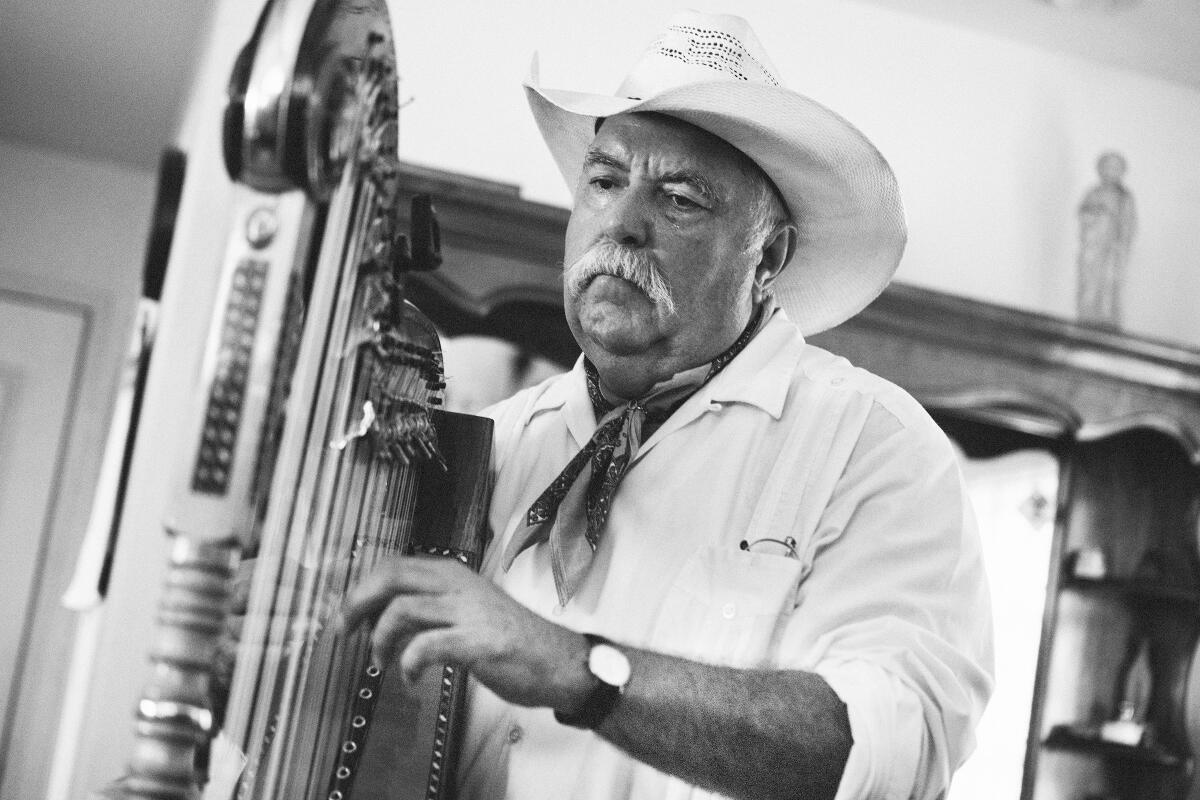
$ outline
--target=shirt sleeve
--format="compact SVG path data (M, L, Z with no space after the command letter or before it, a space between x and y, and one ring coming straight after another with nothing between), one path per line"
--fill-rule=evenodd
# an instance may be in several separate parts
M783 634L781 654L795 666L821 674L846 705L854 741L838 793L838 800L937 798L946 788L953 772L974 747L974 730L991 690L992 648L991 613L977 529L953 449L944 435L914 402L900 408L900 416L876 401L821 517L806 556L813 562L799 589L797 606Z

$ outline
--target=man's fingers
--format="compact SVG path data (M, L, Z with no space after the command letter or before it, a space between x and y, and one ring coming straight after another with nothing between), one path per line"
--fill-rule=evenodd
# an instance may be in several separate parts
M342 608L342 615L345 626L349 629L355 627L363 622L380 614L395 597L410 594L414 591L407 559L391 560L376 568L351 589Z
M412 636L424 629L443 627L452 623L439 602L420 596L420 597L395 597L381 612L371 635L373 658L380 667L388 664Z
M447 663L461 663L466 661L466 653L462 645L462 637L451 628L433 628L414 635L401 654L399 664L404 680L410 684L416 682L427 668L434 665L443 665Z
M414 557L396 557L388 559L367 576L349 593L342 609L343 622L347 628L353 628L367 619L377 616L386 608L393 598L410 595L426 596L443 594L454 591L459 585L464 575L472 575L462 564L447 559Z

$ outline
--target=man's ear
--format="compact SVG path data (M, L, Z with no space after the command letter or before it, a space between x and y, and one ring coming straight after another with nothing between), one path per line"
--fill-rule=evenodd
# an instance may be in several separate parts
M792 222L780 223L767 238L762 248L762 257L755 271L754 290L754 302L760 302L775 279L792 258L798 244L798 229Z

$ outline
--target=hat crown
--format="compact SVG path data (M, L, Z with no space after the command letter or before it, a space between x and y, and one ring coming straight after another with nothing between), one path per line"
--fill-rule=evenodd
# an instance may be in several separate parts
M772 63L746 21L740 17L689 12L673 17L665 30L644 53L615 96L541 87L535 64L525 88L537 123L569 187L576 186L600 119L627 113L660 113L705 130L748 156L774 184L800 232L793 262L777 276L772 286L777 300L804 335L823 331L849 318L878 296L896 269L907 239L903 211L893 171L872 143L852 124L812 99L784 88Z
M747 21L739 16L685 11L672 18L663 33L654 40L617 91L617 96L640 99L651 97L667 89L688 84L727 80L759 83L777 87L781 86L777 71Z

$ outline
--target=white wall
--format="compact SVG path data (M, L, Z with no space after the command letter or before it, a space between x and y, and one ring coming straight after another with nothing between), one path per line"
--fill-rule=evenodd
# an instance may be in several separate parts
M25 636L24 666L0 730L8 729L7 748L0 755L0 797L41 797L49 775L47 754L53 750L78 618L60 605L82 539L107 428L111 404L139 285L155 176L130 168L84 160L0 139L0 287L80 311L82 322L82 372L75 374L77 396L45 398L46 406L62 404L68 418L55 420L54 440L63 442L61 467L50 484L57 492L42 510L48 520L44 529L0 529L0 552L8 552L27 573L13 578L25 595L9 606L0 624L5 642ZM3 487L10 502L46 502L46 477L28 470L17 472L13 484ZM6 347L53 354L63 342L31 341L32 330L0 329ZM14 450L51 432L22 428ZM74 364L61 365L70 375Z
M182 113L176 143L187 153L188 165L162 298L162 313L149 374L109 591L100 618L94 624L95 650L75 717L65 722L54 762L63 766L48 800L85 797L121 776L133 751L133 711L150 674L149 651L157 631L155 617L171 542L165 531L166 506L173 497L182 439L193 440L194 432L185 422L193 408L201 354L214 304L217 279L231 228L232 189L220 156L220 124L230 64L252 31L258 5L240 0L221 0L215 7L194 83L180 100Z
M27 276L49 287L62 287L66 293L79 295L93 293L112 298L128 298L131 302L138 291L155 178L152 173L117 164L89 161L63 153L0 139L0 230L0 267L6 272Z
M1073 317L1077 203L1096 179L1093 163L1102 150L1117 149L1130 161L1126 181L1138 203L1140 226L1130 266L1128 328L1135 333L1200 345L1200 320L1188 299L1200 296L1200 270L1191 268L1200 249L1200 91L853 0L746 0L714 6L749 18L788 84L839 111L863 129L891 161L902 184L910 225L910 246L897 278L908 283L1060 316ZM542 81L549 86L604 92L613 91L629 67L675 9L692 4L662 0L616 0L603 4L527 0L519 5L453 0L426 5L392 1L403 93L414 101L401 112L401 151L409 160L519 184L529 198L566 205L570 197L540 141L519 87L534 49L541 51Z

